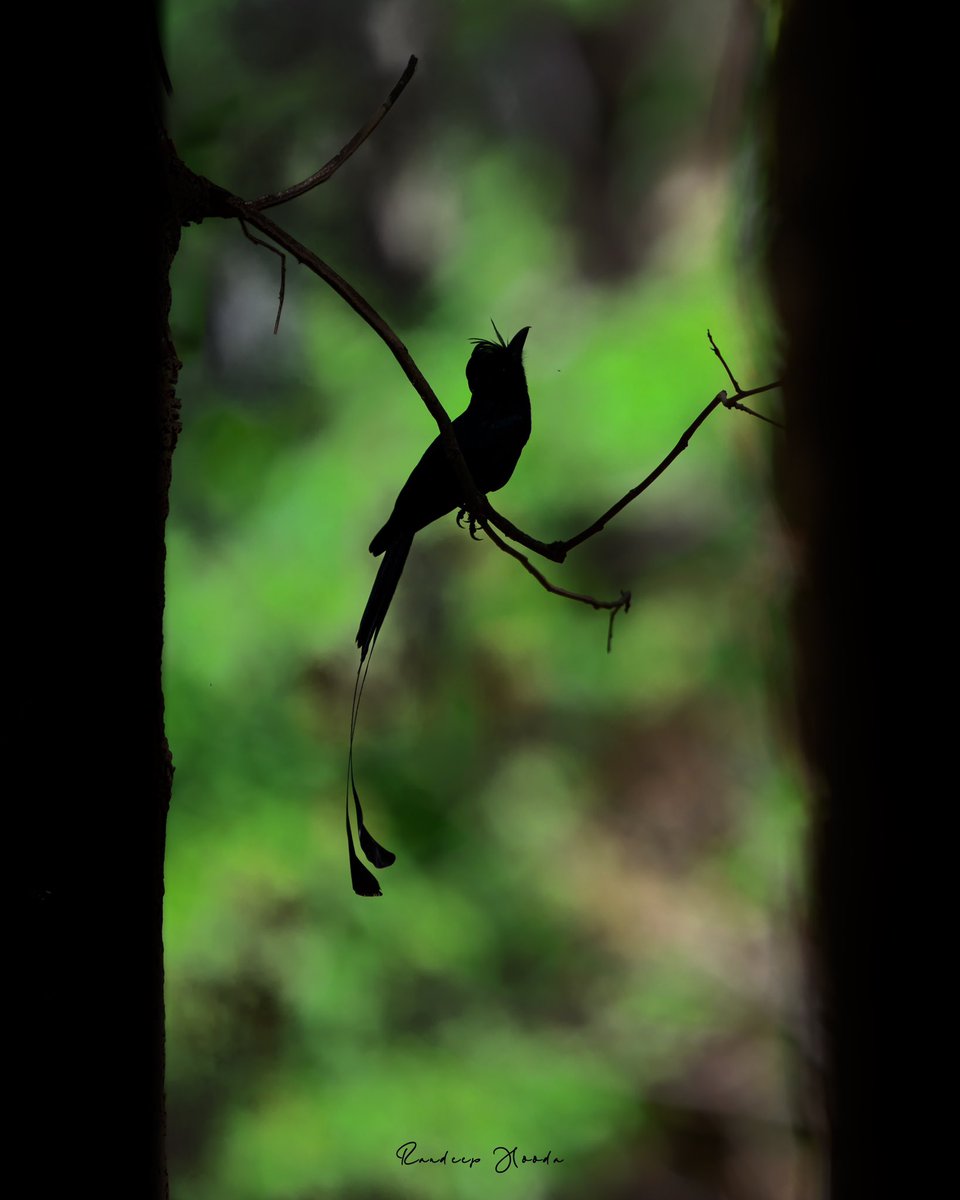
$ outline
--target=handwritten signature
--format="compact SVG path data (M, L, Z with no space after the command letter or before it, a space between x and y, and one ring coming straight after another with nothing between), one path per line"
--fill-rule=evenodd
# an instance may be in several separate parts
M471 1169L483 1161L482 1155L453 1155L446 1149L439 1156L417 1156L417 1141L407 1141L397 1148L396 1155L403 1165L464 1165ZM549 1150L543 1155L518 1154L518 1146L495 1146L492 1151L494 1171L499 1174L524 1165L547 1165L564 1162L563 1158L556 1156Z

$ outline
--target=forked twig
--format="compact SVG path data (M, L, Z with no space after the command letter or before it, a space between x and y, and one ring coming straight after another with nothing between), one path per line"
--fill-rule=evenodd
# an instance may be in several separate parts
M631 593L624 591L617 601L604 601L588 595L573 592L553 584L520 552L502 540L485 517L482 516L476 519L495 545L516 560L550 593L574 601L588 605L596 610L610 610L607 644L607 652L611 651L614 619L619 610L628 611L631 603Z
M735 395L724 400L724 406L730 409L736 409L753 416L784 431L786 427L778 421L757 412L751 408L739 402L740 397L756 394L781 386L779 381L762 387L745 391L740 387L723 355L718 348L710 330L708 328L707 335L714 354L718 357L735 389Z

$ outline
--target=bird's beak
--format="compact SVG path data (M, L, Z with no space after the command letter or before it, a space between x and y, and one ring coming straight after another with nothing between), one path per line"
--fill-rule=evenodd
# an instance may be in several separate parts
M531 327L527 326L516 333L509 344L509 350L518 357L521 355L525 341Z

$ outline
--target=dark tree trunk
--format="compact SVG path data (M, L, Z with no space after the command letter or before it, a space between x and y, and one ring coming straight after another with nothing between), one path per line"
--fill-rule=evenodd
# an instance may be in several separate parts
M883 474L890 462L875 458L871 438L883 414L878 405L890 384L879 377L877 337L886 337L875 259L885 251L875 238L864 149L872 119L864 76L864 13L831 3L805 0L788 5L774 75L773 237L771 262L775 294L785 335L785 408L789 433L778 451L778 492L800 569L794 600L793 626L799 726L813 798L811 860L813 979L823 1052L820 1081L828 1130L826 1195L833 1200L880 1196L886 1167L881 1132L883 1110L895 1102L885 1070L877 1013L892 878L880 841L891 744L885 710L893 702L889 637L877 638L878 612L889 590L890 528L886 525Z
M8 507L9 590L17 604L8 626L8 646L23 656L23 672L11 686L14 813L25 817L23 836L9 840L15 869L22 868L26 954L16 976L25 1019L13 1027L15 1050L26 1049L25 1087L11 1094L38 1146L29 1157L16 1145L27 1190L34 1195L167 1196L164 1154L162 909L164 839L173 770L164 737L161 674L165 524L171 455L178 427L174 389L178 366L166 324L170 300L168 272L180 229L164 181L158 126L160 92L149 6L123 15L111 10L107 30L91 12L36 12L41 26L18 48L43 70L22 100L31 122L22 148L8 148L21 183L18 228L8 228L8 251L24 253L19 267L8 267L7 294L17 315L8 322L8 473L15 485Z

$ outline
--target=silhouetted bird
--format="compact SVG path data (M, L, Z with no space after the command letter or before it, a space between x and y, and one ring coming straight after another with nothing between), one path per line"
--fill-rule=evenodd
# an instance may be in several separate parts
M472 397L465 411L452 422L457 441L478 490L484 494L501 489L511 477L531 431L530 406L521 353L530 327L522 328L507 345L494 324L497 342L476 338L465 372ZM361 669L380 632L417 531L467 502L439 435L428 447L398 495L392 514L370 543L370 553L384 556L362 616L356 640L361 653ZM378 844L366 830L353 776L352 748L362 684L359 671L351 722L348 772L356 809L360 845L369 861L378 868L391 865L396 857ZM356 858L350 826L348 791L347 831L353 889L360 895L381 895L376 879Z

